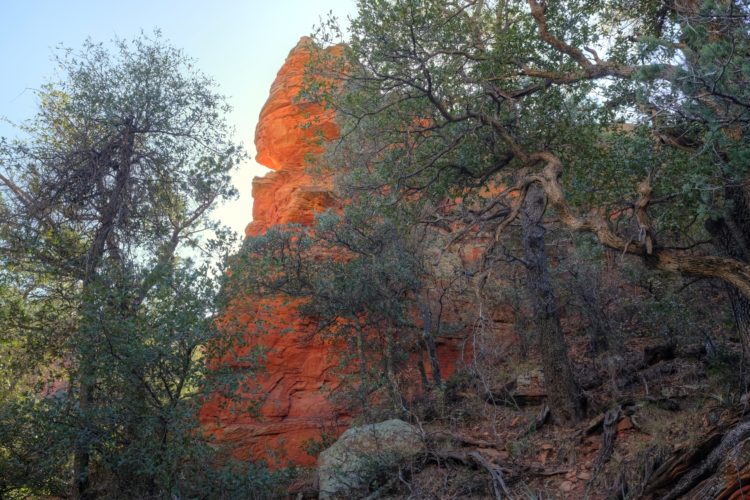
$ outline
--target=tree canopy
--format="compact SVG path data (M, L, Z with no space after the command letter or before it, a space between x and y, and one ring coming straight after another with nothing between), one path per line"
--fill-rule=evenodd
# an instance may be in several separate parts
M60 79L40 88L37 116L24 124L22 140L3 140L0 150L0 256L4 269L0 274L3 301L0 307L3 388L0 410L0 489L3 495L36 494L91 498L104 495L155 496L203 496L215 488L237 493L257 477L252 465L240 466L227 459L225 468L205 468L215 454L197 425L196 412L208 390L205 359L219 347L215 323L223 261L231 247L230 233L209 216L217 204L236 195L229 174L244 155L224 117L229 108L213 82L196 68L194 61L162 40L158 33L107 45L87 41L80 50L67 49L56 54Z
M478 229L499 235L520 216L526 195L533 184L543 188L550 213L570 230L592 234L601 244L624 253L643 256L649 265L686 275L721 278L745 297L749 296L747 257L742 253L745 216L744 185L747 172L747 3L734 1L677 2L574 1L570 2L506 1L425 2L424 1L360 1L358 18L353 19L347 59L339 67L344 89L311 87L310 96L325 99L343 116L342 158L360 171L351 175L362 186L393 186L392 196L439 200L451 195L463 197L453 217L465 221L466 233ZM718 230L734 250L711 244ZM323 29L320 39L326 42L337 32ZM440 223L433 210L422 222Z

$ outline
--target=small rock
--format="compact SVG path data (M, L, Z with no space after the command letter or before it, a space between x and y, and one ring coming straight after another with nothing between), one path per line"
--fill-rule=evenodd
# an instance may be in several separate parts
M629 417L625 417L620 420L620 421L617 426L618 433L619 432L623 432L631 429L634 427Z
M577 474L578 479L588 481L592 479L592 475L590 472L584 471L582 471Z
M574 484L570 481L563 481L560 486L560 490L567 493L572 491L574 487Z
M510 456L508 452L499 450L492 448L482 448L480 450L481 454L485 456L495 463L500 463L504 462L508 460Z

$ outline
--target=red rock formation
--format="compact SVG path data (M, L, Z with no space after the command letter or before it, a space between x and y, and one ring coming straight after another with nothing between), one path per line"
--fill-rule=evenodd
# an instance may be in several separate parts
M226 321L231 321L233 315L241 323L250 325L246 337L247 349L260 346L266 349L264 373L251 381L265 397L257 418L222 408L219 397L205 405L201 413L201 420L220 440L234 446L234 456L244 459L264 459L272 465L284 465L287 461L301 465L312 465L316 459L304 451L304 441L320 437L322 429L336 433L345 427L347 416L327 400L327 391L339 385L332 372L337 362L330 345L314 335L315 325L302 318L297 309L298 303L289 301L282 297L265 297L259 300L240 300L228 311ZM322 152L320 137L329 140L338 136L338 130L331 113L316 105L296 103L303 82L305 67L316 49L309 38L303 38L290 53L272 85L269 98L262 110L256 132L257 161L274 171L253 181L253 220L246 228L246 236L258 236L275 224L299 223L305 225L312 224L315 213L336 205L329 179L311 177L307 170L308 159ZM264 324L264 332L258 332L255 323Z
M298 312L299 302L278 295L274 297L239 297L226 314L223 322L248 325L240 355L258 346L266 350L263 372L247 382L257 390L245 395L248 399L263 395L258 417L223 408L221 397L216 397L203 406L201 422L219 441L232 446L234 456L241 459L263 459L273 466L283 466L290 462L299 465L313 465L316 459L305 451L305 441L320 438L321 431L337 435L347 427L350 417L343 408L335 406L328 397L340 384L336 374L338 359L335 347L315 334L315 325ZM332 140L339 134L333 113L315 104L296 102L303 83L305 67L317 49L309 38L303 38L290 53L272 85L269 98L262 110L256 132L257 161L271 169L270 173L253 181L253 221L245 228L248 237L261 235L274 225L293 223L311 225L317 212L339 206L332 192L332 179L308 171L309 160L322 152L326 145L319 139ZM439 339L437 348L443 377L451 376L462 351L460 338ZM237 370L246 369L242 362L223 357L222 361Z
M253 181L253 220L246 229L246 236L254 236L262 233L274 224L300 223L306 225L312 224L315 213L335 205L329 180L317 177L313 180L307 171L308 160L322 152L324 147L322 139L331 140L337 137L339 132L332 113L316 104L295 102L303 84L305 66L309 63L315 47L309 38L303 37L290 53L272 85L268 100L261 111L255 135L255 141L257 152L256 161L274 171ZM327 50L337 51L336 47Z

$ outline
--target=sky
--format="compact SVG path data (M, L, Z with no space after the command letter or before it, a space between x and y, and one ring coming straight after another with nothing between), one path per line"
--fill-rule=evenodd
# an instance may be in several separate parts
M311 33L314 27L330 10L344 22L356 12L356 0L211 0L129 0L125 2L110 0L0 0L3 15L0 20L0 117L15 123L31 118L38 104L33 91L55 76L51 56L57 45L78 48L87 37L103 42L116 38L132 39L142 31L149 33L158 27L165 39L197 60L198 67L216 81L234 109L228 119L237 131L236 140L242 142L252 158L255 154L253 139L258 117L277 72L300 37ZM233 178L241 198L219 208L214 214L241 235L251 218L251 183L254 176L262 175L268 170L251 160L239 167ZM16 133L11 125L0 120L0 136L13 137Z

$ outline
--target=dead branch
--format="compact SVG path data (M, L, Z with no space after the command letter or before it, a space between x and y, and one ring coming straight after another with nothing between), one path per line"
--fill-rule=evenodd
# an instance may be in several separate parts
M659 488L669 484L678 478L677 484L665 495L660 498L671 500L681 497L687 493L702 479L714 471L718 466L730 453L734 449L750 436L750 421L745 421L737 425L724 435L718 434L713 434L696 448L677 454L657 470L645 493L655 493Z
M594 463L594 475L598 474L602 469L611 456L614 450L614 444L617 434L616 429L616 425L621 416L621 407L617 406L616 408L608 410L604 416L603 423L602 446L600 451Z
M501 468L492 464L483 457L479 452L473 451L467 455L478 465L486 470L490 475L493 487L495 498L499 500L506 496L510 498L511 494L503 478L503 474Z
M639 239L641 244L644 245L647 255L653 254L654 243L653 230L651 226L650 219L647 211L651 198L652 193L651 180L650 175L639 184L637 190L639 197L634 206L634 212L639 228Z

